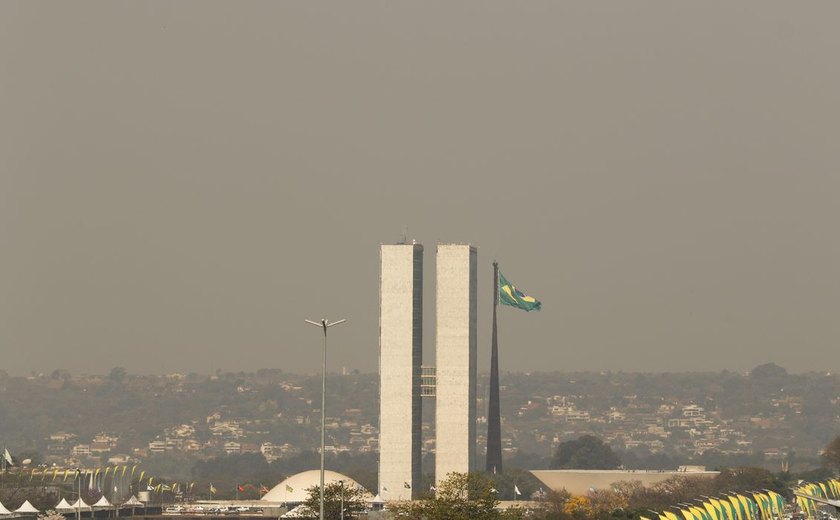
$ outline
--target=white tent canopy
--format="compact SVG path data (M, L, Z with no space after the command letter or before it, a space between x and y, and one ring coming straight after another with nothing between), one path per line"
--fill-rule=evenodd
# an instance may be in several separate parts
M15 510L15 513L39 513L39 510L34 507L27 499L19 508Z
M0 505L0 516L10 515L13 513L7 509L1 502Z
M58 512L66 512L73 511L74 507L67 502L63 497L60 502L56 505L54 509Z
M109 507L113 507L111 503L107 500L105 496L103 495L93 506L94 508Z
M131 498L126 501L123 505L126 506L138 506L142 507L145 505L137 499L136 496L132 495Z
M79 498L76 502L74 502L71 506L74 510L81 509L90 509L90 507Z

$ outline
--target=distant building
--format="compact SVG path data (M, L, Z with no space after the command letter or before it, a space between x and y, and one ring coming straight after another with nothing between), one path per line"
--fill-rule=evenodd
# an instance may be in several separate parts
M702 478L712 478L720 473L716 471L707 471L701 466L682 466L676 471L617 470L531 470L532 474L551 490L558 491L564 490L575 495L586 495L590 490L612 489L614 483L625 481L638 481L644 486L650 486L676 476Z
M261 453L260 445L253 443L241 443L240 448L240 453Z
M165 453L167 445L165 440L155 440L148 443L148 451L151 453L158 454Z
M241 453L241 443L233 441L229 441L224 444L224 452L229 455L233 454L237 454Z
M131 461L131 457L126 454L116 454L108 457L108 463L115 465L123 465L128 463Z
M48 439L47 450L50 455L62 455L67 454L70 450L70 443L76 440L77 436L75 434L63 432L57 432L50 435Z
M683 417L705 417L705 411L703 408L696 405L690 405L683 407L682 412Z
M75 456L87 456L91 455L90 444L78 444L73 447L71 453Z
M278 459L281 452L279 448L274 445L270 442L263 442L260 446L260 452L269 463L274 461Z

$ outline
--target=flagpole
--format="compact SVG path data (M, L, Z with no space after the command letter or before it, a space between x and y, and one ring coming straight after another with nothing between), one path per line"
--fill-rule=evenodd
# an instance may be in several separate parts
M499 274L498 263L493 261L493 305L491 351L490 385L489 392L488 425L486 464L486 472L495 474L502 471L502 459L500 413L499 364L497 322L497 310L499 299Z

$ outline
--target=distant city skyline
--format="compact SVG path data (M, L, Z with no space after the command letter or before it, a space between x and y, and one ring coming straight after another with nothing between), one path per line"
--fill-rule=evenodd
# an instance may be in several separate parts
M129 4L0 2L0 369L17 375L63 368L76 373L105 373L116 365L135 373L239 371L271 367L304 374L320 370L320 337L304 318L348 318L330 339L329 370L376 371L378 342L378 245L415 238L430 248L440 242L472 243L478 248L478 371L489 367L492 261L523 290L543 302L542 313L498 312L501 370L745 371L770 360L792 371L840 371L836 352L840 335L840 149L840 69L837 65L839 3L795 4L755 0L737 5L713 1L679 6L669 2L418 4L233 4L215 1ZM434 364L434 320L425 320L423 358ZM424 285L425 313L433 316L434 282Z

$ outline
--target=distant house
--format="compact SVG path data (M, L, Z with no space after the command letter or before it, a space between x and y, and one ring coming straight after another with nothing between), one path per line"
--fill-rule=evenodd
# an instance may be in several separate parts
M75 456L87 456L91 455L91 450L89 444L76 444L72 449L71 453Z
M129 463L131 460L130 456L126 454L116 454L108 457L108 463L114 465L121 465Z
M683 407L682 412L683 417L705 417L705 410L701 407L692 404L687 406Z
M99 454L110 453L111 449L110 444L106 441L98 441L94 440L89 446L90 452L92 454Z
M255 443L240 443L240 453L261 453L260 446Z
M166 441L162 440L156 440L149 442L148 447L150 453L159 454L166 452Z

